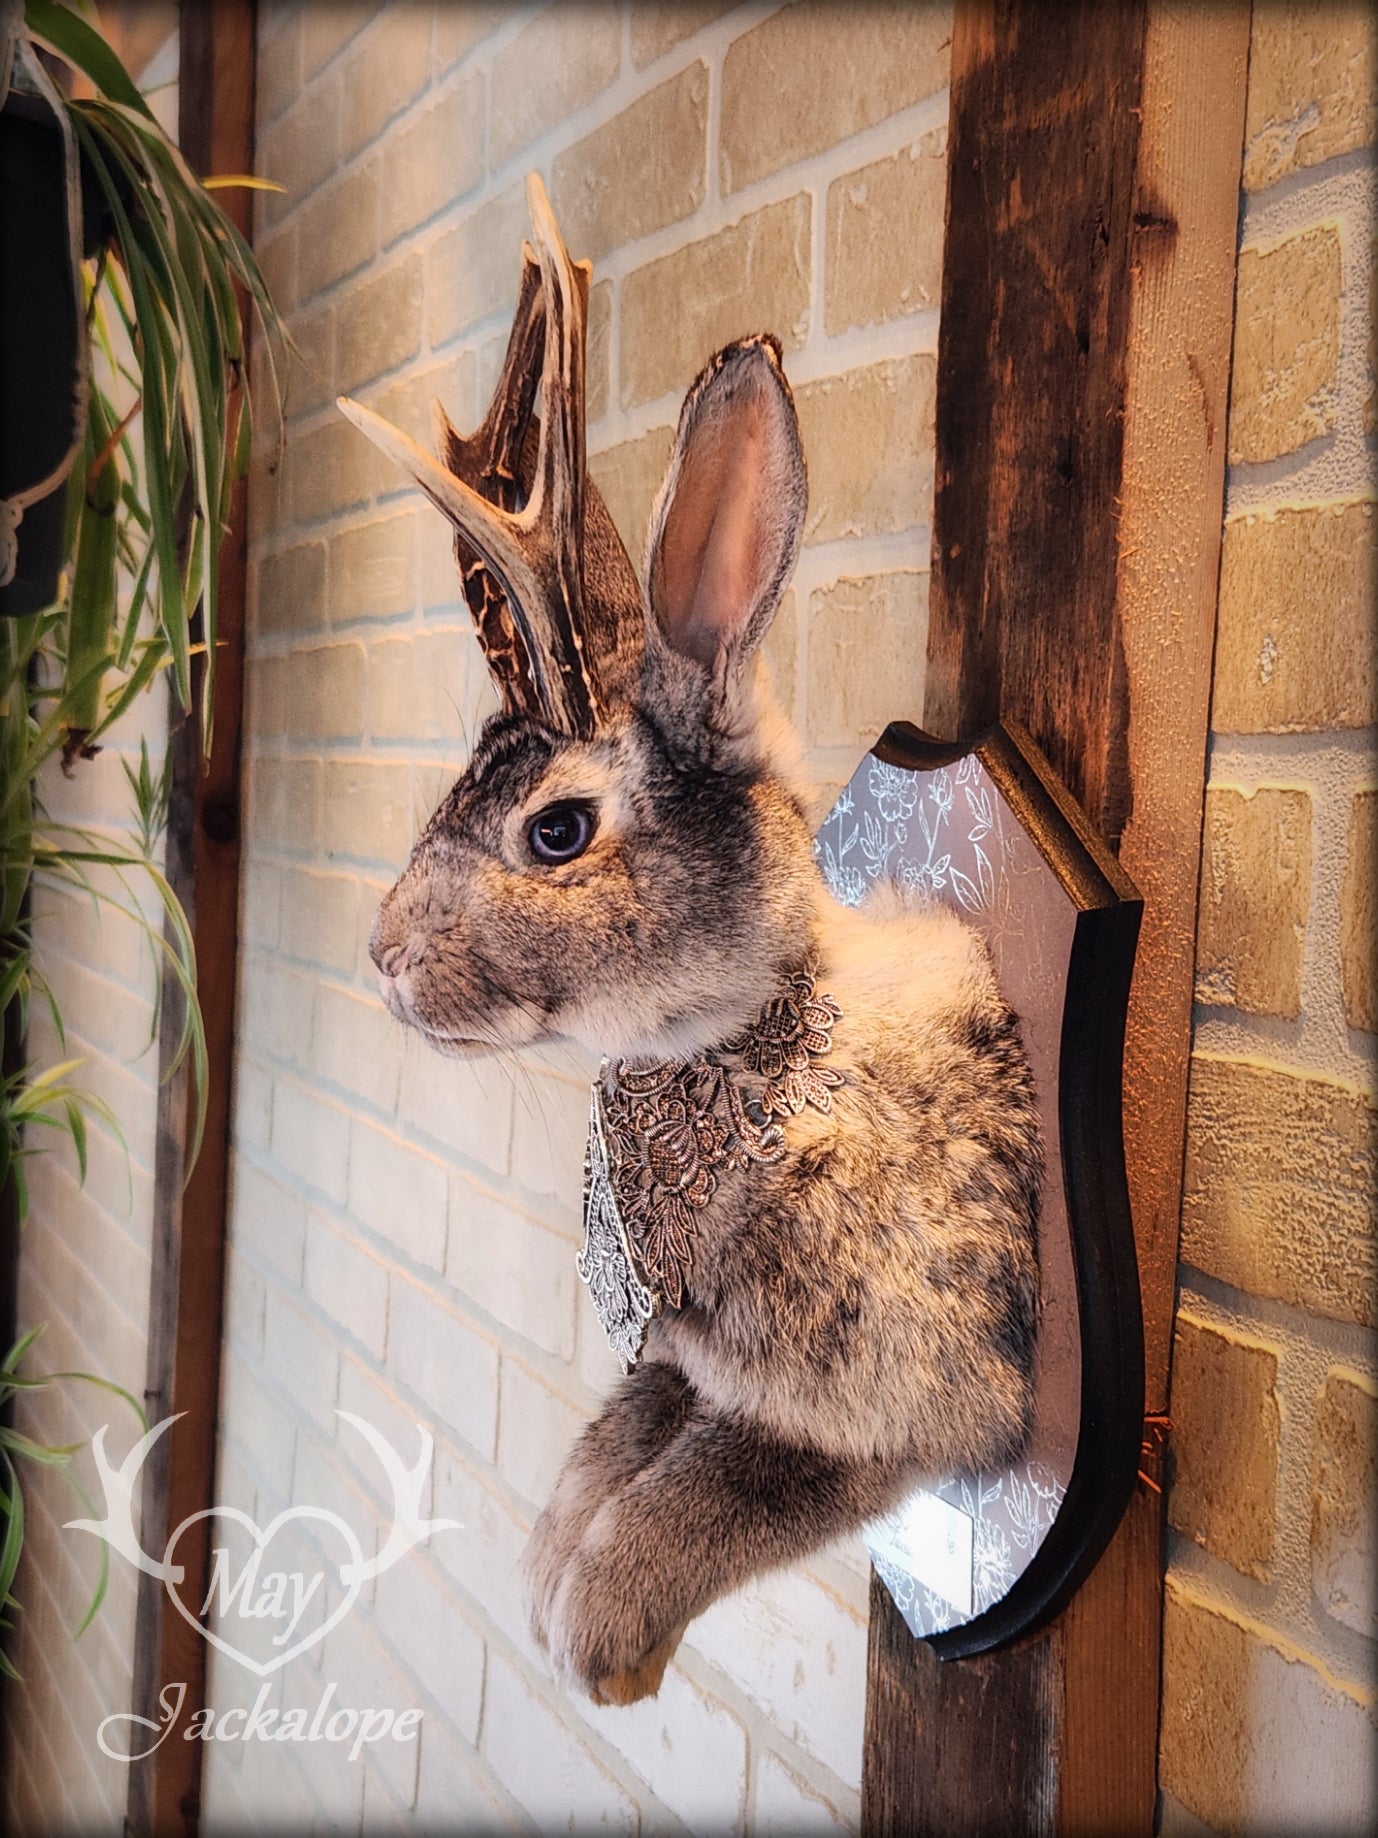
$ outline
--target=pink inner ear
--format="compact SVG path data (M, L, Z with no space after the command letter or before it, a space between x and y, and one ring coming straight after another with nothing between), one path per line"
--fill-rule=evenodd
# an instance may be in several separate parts
M762 545L764 497L770 486L761 403L737 406L736 415L699 430L676 485L674 506L662 539L661 578L669 636L675 647L707 666L746 629L764 587Z

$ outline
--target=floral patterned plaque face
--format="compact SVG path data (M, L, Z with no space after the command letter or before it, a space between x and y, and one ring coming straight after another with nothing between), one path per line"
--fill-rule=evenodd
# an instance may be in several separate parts
M889 879L953 906L986 936L1003 993L1018 1014L1038 1093L1046 1143L1047 1175L1040 1227L1042 1311L1036 1361L1034 1430L1024 1459L1004 1471L948 1476L914 1492L894 1511L865 1530L872 1561L915 1635L933 1635L959 1626L999 1604L1034 1559L1057 1518L1076 1456L1080 1421L1081 1350L1075 1273L1070 1242L1059 1130L1059 1062L1069 961L1078 908L974 751L932 771L915 770L868 755L819 829L814 851L833 893L846 904L860 906L870 888Z

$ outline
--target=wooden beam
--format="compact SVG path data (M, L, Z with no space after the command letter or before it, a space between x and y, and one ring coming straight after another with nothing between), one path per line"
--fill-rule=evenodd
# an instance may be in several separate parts
M1126 1145L1145 1313L1148 1413L1166 1410L1184 1129L1203 786L1223 493L1224 448L1249 9L1132 4L1044 6L1033 0L958 0L954 29L948 211L938 378L937 459L926 727L956 737L1005 712L1026 723L1138 882L1147 902L1126 1047ZM869 1833L1149 1833L1155 1810L1162 1578L1162 1426L1149 1426L1141 1484L1105 1557L1062 1617L1014 1650L942 1665L911 1637L883 1589L874 1584L862 1824Z
M221 546L216 692L211 752L203 761L200 722L192 715L176 730L166 872L192 923L208 1058L208 1106L201 1154L188 1172L192 1096L184 1067L161 1087L156 1159L154 1236L146 1398L150 1420L185 1412L146 1468L142 1508L145 1546L160 1551L171 1529L212 1504L219 1397L239 885L240 752L247 555L247 491L242 481L234 493L229 534ZM207 0L180 8L179 142L189 164L198 175L252 171L256 32L256 0ZM136 1621L134 1710L157 1720L159 1692L169 1683L186 1684L185 1717L205 1703L206 1643L168 1603L161 1583L141 1576ZM173 1738L130 1770L128 1829L133 1835L195 1834L200 1826L201 1743ZM211 1528L205 1521L177 1545L184 1601L205 1599ZM165 1069L175 1046L180 994L165 981L160 1051ZM251 223L248 193L227 190L218 199L246 237Z

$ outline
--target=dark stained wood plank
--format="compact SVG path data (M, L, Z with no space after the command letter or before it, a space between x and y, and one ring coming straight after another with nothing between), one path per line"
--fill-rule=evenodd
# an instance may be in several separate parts
M176 735L166 868L193 924L209 1065L209 1098L202 1151L187 1175L191 1095L185 1069L162 1086L155 1174L155 1229L146 1404L150 1418L187 1413L157 1447L158 1461L147 1466L142 1506L146 1546L159 1549L169 1530L213 1502L221 1345L239 882L240 751L247 558L247 493L242 482L235 492L229 533L221 548L216 700L211 753L203 762L198 722L188 718ZM198 175L253 170L256 0L205 0L181 8L179 121L181 149ZM142 1577L136 1620L135 1711L156 1718L159 1692L168 1683L186 1683L185 1716L205 1703L206 1643L167 1603L161 1585ZM202 1743L171 1739L130 1771L129 1832L191 1835L199 1830ZM210 1542L209 1522L179 1542L177 1557L186 1569L182 1599L199 1603L206 1595ZM251 214L248 194L229 190L219 200L247 236ZM178 1009L176 992L166 988L161 1053L168 1064Z
M1002 1651L966 1660L940 1662L924 1642L916 1641L884 1585L872 1574L868 1655L868 1692L862 1787L863 1829L869 1838L910 1838L911 1834L942 1834L942 1838L985 1838L986 1834L1053 1832L1057 1805L1060 1638L1055 1628Z
M948 222L938 380L937 467L926 727L956 737L1005 713L1024 720L1112 843L1147 899L1126 1048L1126 1147L1145 1313L1147 1412L1166 1410L1189 1048L1196 892L1218 561L1249 8L958 3L954 29ZM879 1586L873 1592L863 1826L869 1832L1149 1833L1155 1809L1162 1591L1164 1424L1149 1426L1139 1487L1103 1560L1057 1622L1014 1650L942 1666L918 1647Z
M1091 0L1051 8L1010 0L958 5L954 29L948 204L937 395L937 449L926 726L947 738L979 731L1004 709L1019 716L1112 847L1128 812L1124 662L1116 612L1117 534L1144 7Z

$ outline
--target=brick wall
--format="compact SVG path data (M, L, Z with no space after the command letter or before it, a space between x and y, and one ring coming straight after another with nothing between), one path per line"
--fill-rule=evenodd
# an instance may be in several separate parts
M1256 5L1249 80L1228 475L1198 946L1198 991L1172 1411L1174 1421L1161 1765L1165 1832L1367 1829L1374 1815L1375 1467L1374 997L1373 357L1373 32L1359 7Z
M95 1116L89 1122L87 1176L82 1186L72 1144L50 1132L31 1132L37 1152L26 1164L31 1210L21 1244L18 1314L21 1331L47 1323L23 1370L91 1372L141 1397L145 1383L158 1066L152 996L156 981L153 948L136 921L111 905L40 889L34 900L35 954L67 1023L67 1043L60 1043L40 1002L30 1012L29 1056L41 1066L80 1056L73 1081L106 1101L119 1123L118 1136ZM97 1749L95 1731L106 1714L130 1707L137 1572L114 1560L104 1607L80 1640L74 1640L100 1578L100 1546L61 1527L86 1511L64 1473L22 1463L26 1545L13 1592L21 1607L7 1648L24 1681L6 1688L5 1799L17 1830L119 1830L125 1812L126 1770ZM120 848L131 844L132 799L120 760L138 766L140 734L160 762L166 733L163 697L145 697L92 761L67 781L57 769L45 774L39 792L53 821L80 824ZM44 1444L80 1444L109 1422L108 1452L117 1463L141 1434L134 1412L104 1389L71 1380L18 1401L15 1427ZM96 884L113 899L134 898L158 933L162 919L153 888L131 877L126 894L107 873ZM74 1463L74 1477L99 1501L100 1492L89 1450Z
M800 721L825 799L887 719L921 708L950 21L943 8L698 5L265 7L261 31L259 169L288 188L261 213L257 248L299 343L282 464L255 477L242 996L220 1499L266 1517L290 1500L336 1506L361 1528L378 1522L385 1490L375 1462L334 1408L356 1410L410 1452L419 1418L437 1433L433 1511L465 1523L389 1572L316 1651L277 1674L275 1702L315 1702L322 1679L339 1680L341 1701L423 1708L420 1744L349 1767L321 1747L210 1745L211 1821L446 1823L799 1832L854 1827L858 1815L867 1584L857 1541L716 1606L693 1630L657 1701L627 1711L595 1711L553 1686L526 1635L516 1563L569 1442L609 1385L609 1358L573 1269L588 1067L557 1051L469 1066L439 1061L390 1022L377 999L363 941L373 910L491 703L441 521L333 411L334 394L349 390L424 439L436 393L462 427L477 421L504 349L524 231L523 174L542 170L573 253L595 258L589 350L589 464L636 558L685 386L718 344L764 326L783 338L813 475L806 548L769 652L782 697ZM211 1697L218 1707L251 1696L242 1669L216 1662Z

